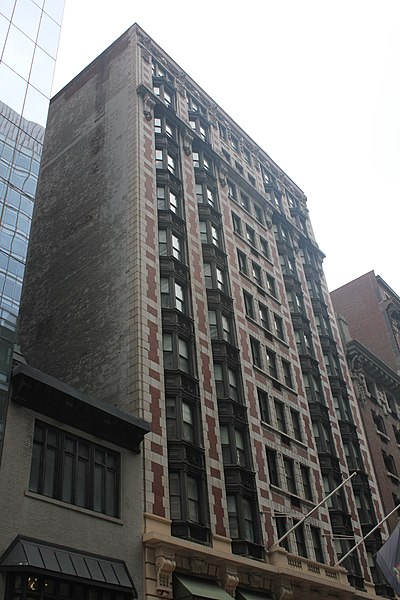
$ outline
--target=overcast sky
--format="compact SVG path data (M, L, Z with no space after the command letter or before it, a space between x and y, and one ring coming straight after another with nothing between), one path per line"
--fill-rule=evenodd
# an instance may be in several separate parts
M198 2L151 0L66 0L65 10L53 91L59 90L131 25L136 22L259 144L302 189L307 196L311 219L319 246L326 255L324 267L329 289L334 289L373 269L400 295L399 241L400 201L400 4L399 0L262 0L202 0Z

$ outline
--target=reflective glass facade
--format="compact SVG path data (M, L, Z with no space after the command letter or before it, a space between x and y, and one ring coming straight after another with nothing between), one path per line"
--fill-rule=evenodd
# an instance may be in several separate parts
M3 435L9 374L27 249L33 205L42 150L44 131L47 115L64 6L64 0L1 0L0 5L0 452Z

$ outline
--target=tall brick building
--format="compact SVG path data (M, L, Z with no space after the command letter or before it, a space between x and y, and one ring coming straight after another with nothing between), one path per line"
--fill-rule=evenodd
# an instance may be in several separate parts
M373 555L381 543L380 531L373 535L338 568L335 563L384 515L365 437L357 427L360 417L321 266L324 257L314 240L304 194L273 160L158 46L135 24L56 96L51 104L21 312L20 339L26 363L126 413L151 422L151 433L145 437L143 471L137 474L137 486L143 486L143 505L134 515L143 528L144 580L135 582L146 598L208 598L248 600L258 598L364 598L391 594L374 570ZM354 471L355 477L277 545L279 539Z

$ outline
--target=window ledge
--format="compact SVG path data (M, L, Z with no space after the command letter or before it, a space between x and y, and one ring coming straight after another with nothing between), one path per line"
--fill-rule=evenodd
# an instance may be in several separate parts
M389 471L387 471L387 473L388 477L397 483L400 483L400 478L395 474Z
M376 431L380 438L386 443L390 441L390 437L388 436L383 432L377 428L376 427Z
M52 498L26 490L24 494L27 497L31 498L61 507L77 512L82 513L89 516L114 523L118 525L123 525L124 523L121 519L114 517L75 505L64 502L57 499Z
M289 433L286 433L276 428L272 425L269 423L265 421L261 421L261 425L266 428L269 429L275 433L281 435L283 435L290 438L291 443L294 443L304 448L304 449L308 449L308 445L294 437Z

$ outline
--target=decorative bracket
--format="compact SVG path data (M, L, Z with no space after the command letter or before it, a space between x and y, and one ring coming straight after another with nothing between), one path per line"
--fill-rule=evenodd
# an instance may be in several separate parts
M219 170L219 180L222 187L225 187L227 184L227 169L222 165L220 165Z
M183 132L183 149L186 156L189 156L192 152L192 145L194 137L186 128Z
M161 548L156 551L156 559L155 563L156 569L156 591L158 595L164 598L172 598L172 574L175 569L176 564L174 555L164 551L165 549Z
M221 573L221 581L223 589L227 592L230 596L235 597L236 589L239 583L239 578L236 569L233 567L227 566Z

